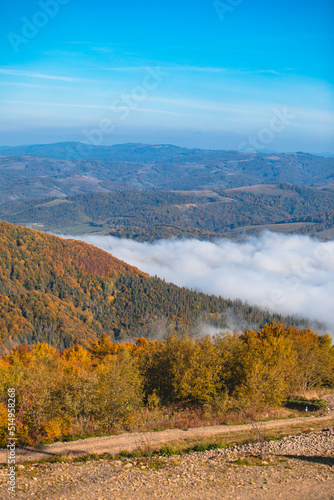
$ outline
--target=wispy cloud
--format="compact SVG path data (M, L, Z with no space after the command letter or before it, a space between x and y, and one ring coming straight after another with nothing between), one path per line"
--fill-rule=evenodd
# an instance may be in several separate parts
M69 57L73 58L74 57L78 57L85 56L84 52L62 51L64 50L49 50L43 52L43 55L50 56Z
M6 104L33 105L31 106L42 106L46 107L49 106L58 107L81 108L101 109L112 110L118 110L125 106L124 104L119 106L109 105L87 104L61 103L47 102L33 101L0 101ZM145 108L135 106L128 108L134 111L172 115L179 116L185 116L180 113L166 110L157 109Z
M210 73L223 73L229 70L225 68L213 67L205 67L185 65L175 65L171 66L158 64L155 62L149 62L146 66L140 65L115 66L102 68L107 71L122 71L126 72L137 71L147 71L147 69L150 65L153 66L158 65L162 71L186 71L190 72L190 71Z
M78 45L83 45L100 46L107 47L122 46L125 44L115 43L110 43L110 44L102 42L101 43L96 41L70 41L65 43L69 44Z
M114 49L112 47L108 47L100 46L102 47L96 46L98 47L92 47L92 50L98 52L106 53L110 53L114 52Z
M263 69L261 70L256 70L244 71L245 73L252 74L268 74L276 76L284 76L287 74L273 69Z
M5 86L15 87L32 88L54 89L63 89L63 86L51 85L36 84L30 83L17 82L9 81L0 81L0 85Z
M68 44L85 45L91 45L96 43L96 42L80 41L71 41L66 43L68 43Z
M61 75L54 75L30 71L26 71L14 69L0 68L0 76L3 75L22 77L46 80L73 83L95 83L106 84L111 83L106 80L100 80L94 79L73 77Z
M73 82L84 81L83 79L65 76L52 75L48 74L40 73L29 72L20 70L12 69L8 69L0 68L0 74L14 76L19 76L32 78L63 81L69 82Z
M308 128L310 122L315 123L315 122L330 125L334 123L334 114L326 110L301 108L291 106L287 107L277 103L231 102L207 101L192 99L175 99L163 97L147 97L147 103L153 107L140 107L139 105L129 106L129 110L140 112L155 114L159 114L183 117L202 117L204 112L209 112L211 119L218 118L228 119L230 126L234 123L242 124L246 121L258 125L265 123L268 118L272 116L273 109L287 109L288 112L294 115L303 129ZM79 108L86 109L102 109L112 111L119 111L126 105L121 102L117 105L111 104L80 103L41 101L8 100L2 100L1 102L5 104L24 105L50 107ZM166 105L167 109L162 109L154 106L159 105ZM113 92L109 95L118 96L119 92Z
M223 67L207 66L185 65L171 65L158 63L155 61L149 61L146 66L138 64L119 66L113 66L102 69L109 71L122 71L127 72L136 70L139 71L145 71L149 65L159 65L162 70L175 72L179 71L186 72L211 73L235 75L252 75L268 74L278 76L285 76L289 74L284 72L284 70L280 71L274 70L276 69L267 68L259 70L255 70L244 68L235 68Z
M166 69L173 70L178 71L176 70L183 71L191 71L207 73L218 73L239 74L268 74L280 76L284 76L286 73L272 69L253 70L249 69L241 68L217 67L198 66L186 65L175 65L171 66L166 66Z
M177 99L162 97L149 97L148 102L154 102L174 105L176 106L207 111L211 111L222 112L241 115L243 116L252 115L256 116L261 119L267 117L268 113L272 113L273 108L282 108L282 103L278 102L252 102L243 101L237 102L211 101L191 99ZM295 106L289 106L287 110L302 119L314 119L326 122L332 122L334 119L334 114L332 111L310 108L303 108Z

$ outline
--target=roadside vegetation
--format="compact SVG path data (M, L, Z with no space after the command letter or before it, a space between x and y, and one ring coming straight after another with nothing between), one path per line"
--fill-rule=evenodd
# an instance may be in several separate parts
M167 340L160 341L138 338L135 343L114 343L105 334L88 349L79 345L60 351L44 343L18 345L0 360L0 437L2 446L6 446L7 430L7 401L9 388L16 388L16 434L19 445L29 445L130 431L155 431L170 428L187 428L208 425L243 423L276 418L287 418L303 414L308 406L308 414L318 415L327 412L326 403L320 397L334 388L334 349L330 335L321 336L308 329L299 330L294 327L285 327L279 323L265 326L257 331L248 330L240 336L234 334L220 334L195 340L185 336L170 335Z

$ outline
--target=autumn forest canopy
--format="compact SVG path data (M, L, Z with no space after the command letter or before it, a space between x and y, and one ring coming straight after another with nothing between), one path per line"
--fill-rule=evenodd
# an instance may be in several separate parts
M241 325L259 327L278 320L288 325L308 326L304 321L269 313L236 300L229 300L192 291L149 276L117 259L105 252L85 243L60 238L22 227L0 222L0 343L3 353L22 341L30 344L45 342L60 350L79 344L86 347L105 334L115 341L127 340L142 336L153 339L172 333L185 334L195 334L201 331L201 324L212 325L218 330L228 328L231 317L237 319Z

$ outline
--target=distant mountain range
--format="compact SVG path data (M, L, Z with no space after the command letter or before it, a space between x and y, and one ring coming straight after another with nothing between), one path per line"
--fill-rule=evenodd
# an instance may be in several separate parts
M72 142L63 143L0 148L0 193L0 218L10 222L24 224L39 224L41 228L68 232L74 234L93 231L140 239L151 239L173 235L210 238L239 232L243 226L248 233L280 222L286 225L272 229L286 232L328 233L333 226L334 158L326 158L303 153L273 153L269 154L234 151L205 151L168 145L127 144L111 146L92 146ZM289 189L290 184L304 187Z
M1 178L0 195L0 203L20 199L51 197L61 197L87 193L138 189L143 190L169 190L224 189L268 183L287 183L299 185L318 185L329 186L334 185L334 158L325 158L303 153L279 153L275 154L245 153L238 151L204 151L197 149L189 149L166 145L127 144L114 146L90 146L79 143L59 143L47 145L38 145L0 148L0 174Z
M314 156L321 157L333 157L334 154L327 152L320 154L312 154L300 152L294 153L282 153L267 150L255 152L237 150L203 150L195 148L188 148L176 146L168 144L158 144L154 145L137 143L130 143L107 146L97 146L85 143L77 142L59 142L61 143L28 145L16 146L0 146L0 154L5 155L19 155L44 157L67 160L107 160L133 162L163 162L168 161L181 162L185 159L188 161L197 161L201 160L212 161L243 159L261 155L270 159L270 156L276 155L283 160L286 156L293 157L297 155L305 158Z
M107 146L97 146L85 143L71 141L49 144L42 144L15 146L0 146L0 154L9 155L19 155L38 156L59 159L83 159L106 160L132 161L136 162L180 160L185 157L188 159L206 158L210 160L248 155L255 155L259 154L269 156L273 154L278 155L295 154L308 155L308 153L282 153L272 150L251 151L241 150L203 150L195 148L188 148L167 144L156 144L156 145L137 143L129 143ZM311 153L310 156L327 157L334 157L334 153L326 152L321 153Z
M137 162L160 161L169 161L175 159L179 159L183 156L195 157L205 152L198 149L189 149L171 145L152 145L131 143L108 146L98 146L77 142L66 142L60 143L36 145L16 146L12 147L4 146L0 146L0 154L11 155L21 155L36 156L67 160L107 160ZM217 153L214 151L208 151L207 153Z
M317 156L326 157L324 158L329 157L334 157L334 153L327 152L324 152L320 153L312 153L313 155Z

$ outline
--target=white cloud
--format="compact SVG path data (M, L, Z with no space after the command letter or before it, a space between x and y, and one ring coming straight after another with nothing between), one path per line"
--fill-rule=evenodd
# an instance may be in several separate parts
M244 242L235 242L223 239L212 242L199 241L194 239L182 240L161 240L154 243L143 243L106 236L83 236L78 238L102 249L150 274L158 276L179 285L233 299L239 298L253 305L257 305L276 312L303 317L324 322L330 332L334 334L334 310L333 306L334 288L334 242L321 242L308 236L286 235L265 232L259 237L251 237Z
M204 67L184 65L178 65L174 66L162 65L160 70L167 71L191 71L207 73L224 73L228 71L228 69L221 67ZM140 65L132 65L130 66L111 66L103 69L107 71L122 71L126 72L139 71L147 71L148 65L144 66ZM155 64L153 61L151 64Z
M65 76L59 76L39 73L23 71L19 70L11 69L6 69L0 68L0 74L15 76L19 76L51 80L57 80L70 82L74 82L83 81L82 79Z
M37 101L33 102L27 101L0 101L6 104L20 104L36 106L51 106L58 107L81 108L104 109L109 110L118 110L124 106L121 102L121 106L108 105L88 104L82 104L50 102L41 102ZM185 116L180 113L175 112L166 110L155 109L151 108L145 108L138 106L129 107L129 110L134 110L139 112L152 113L164 114L178 116Z
M258 121L266 119L269 113L270 117L276 107L281 110L287 107L288 111L301 121L309 120L317 120L326 123L333 123L334 119L334 113L327 110L323 110L307 108L302 108L294 106L283 106L278 102L246 102L210 101L190 99L175 99L160 97L149 97L148 101L165 103L193 109L199 109L209 111L223 112L241 116L243 120L250 117L256 117Z

